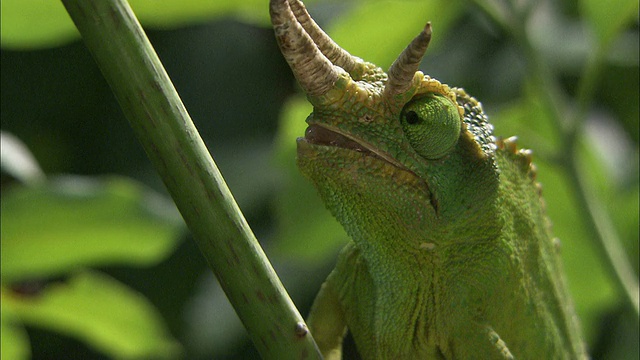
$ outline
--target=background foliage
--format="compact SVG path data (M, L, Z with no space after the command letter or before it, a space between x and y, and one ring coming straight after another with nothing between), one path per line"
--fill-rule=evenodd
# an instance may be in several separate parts
M108 87L58 2L4 0L2 4L1 96L2 162L2 357L64 358L255 358L254 352L242 328L165 195L162 185L136 142ZM346 236L321 205L311 186L296 172L294 138L302 135L310 108L298 93L289 70L278 51L268 23L267 1L165 1L161 6L152 1L131 1L195 122L236 197L301 312L305 314L319 286L330 269ZM584 217L558 155L564 141L552 122L539 90L531 81L525 55L514 37L471 2L406 1L306 1L314 18L349 52L386 68L428 19L434 24L434 40L421 69L448 84L462 87L482 101L500 136L518 135L522 146L533 149L555 234L560 238L571 289L594 359L638 358L637 322L615 290L584 224ZM571 109L580 105L574 100L586 67L595 52L605 51L584 128L579 134L580 164L585 181L613 223L637 274L638 270L638 1L567 1L537 2L527 19L527 30L538 54L561 84L563 100ZM25 144L47 177L28 169L23 150L7 137L10 132ZM146 336L134 339L122 329Z

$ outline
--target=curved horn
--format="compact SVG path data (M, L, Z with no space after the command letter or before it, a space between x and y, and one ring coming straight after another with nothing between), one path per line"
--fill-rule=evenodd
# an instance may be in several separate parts
M342 68L347 72L350 73L354 70L359 59L353 56L339 46L323 31L311 17L307 11L305 5L299 0L289 0L290 8L300 24L309 35L318 47L321 52L334 64Z
M412 41L403 51L391 66L388 72L388 81L385 87L385 96L389 97L400 94L406 91L410 88L412 80L419 67L421 61L430 42L432 31L430 22L428 22L420 34L412 40Z
M332 64L320 51L316 45L300 24L292 12L287 0L270 0L270 14L276 37L281 51L293 71L294 75L305 92L311 96L322 96L331 89L339 78L339 74Z

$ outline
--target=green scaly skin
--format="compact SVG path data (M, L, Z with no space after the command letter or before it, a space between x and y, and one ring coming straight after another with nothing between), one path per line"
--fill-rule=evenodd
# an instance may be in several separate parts
M583 359L587 356L565 284L557 249L544 209L529 151L516 149L514 139L496 140L480 104L461 89L450 88L418 71L399 89L389 90L391 81L382 69L358 59L344 71L335 67L337 76L327 89L314 89L304 73L314 71L300 68L297 56L310 50L291 42L291 22L300 22L310 34L302 5L296 0L272 0L272 18L281 47L314 108L305 137L298 139L298 165L303 174L312 181L329 210L344 227L352 240L340 254L338 263L318 294L308 321L311 331L326 359L341 359L342 338L350 330L362 359ZM323 48L322 40L312 39L329 61L342 63ZM284 21L280 16L290 8L296 13ZM430 24L420 36L430 36ZM291 48L305 49L292 55Z

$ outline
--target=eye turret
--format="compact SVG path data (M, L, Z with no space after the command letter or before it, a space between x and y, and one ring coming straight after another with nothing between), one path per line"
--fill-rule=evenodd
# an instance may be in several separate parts
M460 135L461 127L461 121L457 106L448 98L439 94L431 93L415 98L406 104L401 113L400 121L404 132L410 144L418 154L427 159L438 159L446 155L456 144Z

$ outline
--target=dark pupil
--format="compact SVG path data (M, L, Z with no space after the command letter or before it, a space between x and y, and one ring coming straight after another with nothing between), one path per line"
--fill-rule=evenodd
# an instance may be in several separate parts
M416 112L412 111L410 111L406 113L406 120L408 124L412 125L416 124L420 122L420 119Z

